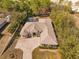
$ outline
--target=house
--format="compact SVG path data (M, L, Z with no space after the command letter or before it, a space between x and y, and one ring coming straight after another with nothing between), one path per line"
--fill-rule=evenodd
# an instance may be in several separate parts
M32 59L32 53L34 50L36 48L40 46L41 46L41 48L47 49L49 45L49 48L57 48L58 46L58 44L54 30L51 23L50 18L46 18L48 17L44 18L38 18L40 19L36 22L37 21L33 22L26 22L26 23L22 29L20 33L20 37L21 36L17 43L15 47L15 49L21 49L23 52L23 59Z
M41 37L41 41L43 38L43 36L46 34L44 33L45 29L47 32L46 32L47 34L46 39L44 41L43 40L41 44L54 45L58 45L55 35L55 33L53 29L52 25L48 19L49 18L45 19L39 19L39 21L35 22L37 21L33 22L27 22L20 33L21 37L27 39L27 38L31 38L32 39L34 37ZM44 35L43 35L43 34L44 34Z

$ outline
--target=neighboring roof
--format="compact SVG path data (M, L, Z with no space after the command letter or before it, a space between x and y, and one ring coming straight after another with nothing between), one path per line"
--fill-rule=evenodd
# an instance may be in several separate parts
M3 25L1 24L7 21L3 18L1 18L0 21L0 25Z

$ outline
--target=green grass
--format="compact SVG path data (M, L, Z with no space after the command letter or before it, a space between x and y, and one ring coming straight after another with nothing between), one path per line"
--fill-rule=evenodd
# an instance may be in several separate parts
M38 48L34 50L33 53L33 59L54 59L53 54L53 52L43 51L45 52L41 51L43 52L39 51L39 48Z

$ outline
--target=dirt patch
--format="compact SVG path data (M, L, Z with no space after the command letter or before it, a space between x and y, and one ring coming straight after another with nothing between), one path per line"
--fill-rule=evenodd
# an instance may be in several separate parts
M2 56L0 56L0 59L22 59L23 55L22 57L23 53L20 49L16 49L14 48L16 44L18 39L14 40L14 41L10 47L4 52Z
M23 52L22 51L18 49L13 49L15 50L7 50L0 58L1 59L22 59Z

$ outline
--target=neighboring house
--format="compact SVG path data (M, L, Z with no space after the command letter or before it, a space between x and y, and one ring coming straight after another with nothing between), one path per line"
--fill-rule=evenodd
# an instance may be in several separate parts
M59 3L60 0L49 0L54 3Z
M61 3L61 5L68 5L68 2L70 1L66 0L62 0ZM57 4L60 3L60 0L49 0L52 2Z
M5 21L2 17L0 20L0 29L7 23L6 20Z
M62 1L61 5L66 5L71 4L72 8L73 11L78 12L79 12L79 4L78 0L72 1L74 0L65 0L63 1ZM59 4L59 0L51 0L51 2L53 2L57 4L58 2Z
M76 12L79 12L79 2L77 2L72 5L72 10Z
M11 15L9 15L4 18L0 18L0 30L6 23L10 22L11 18Z

